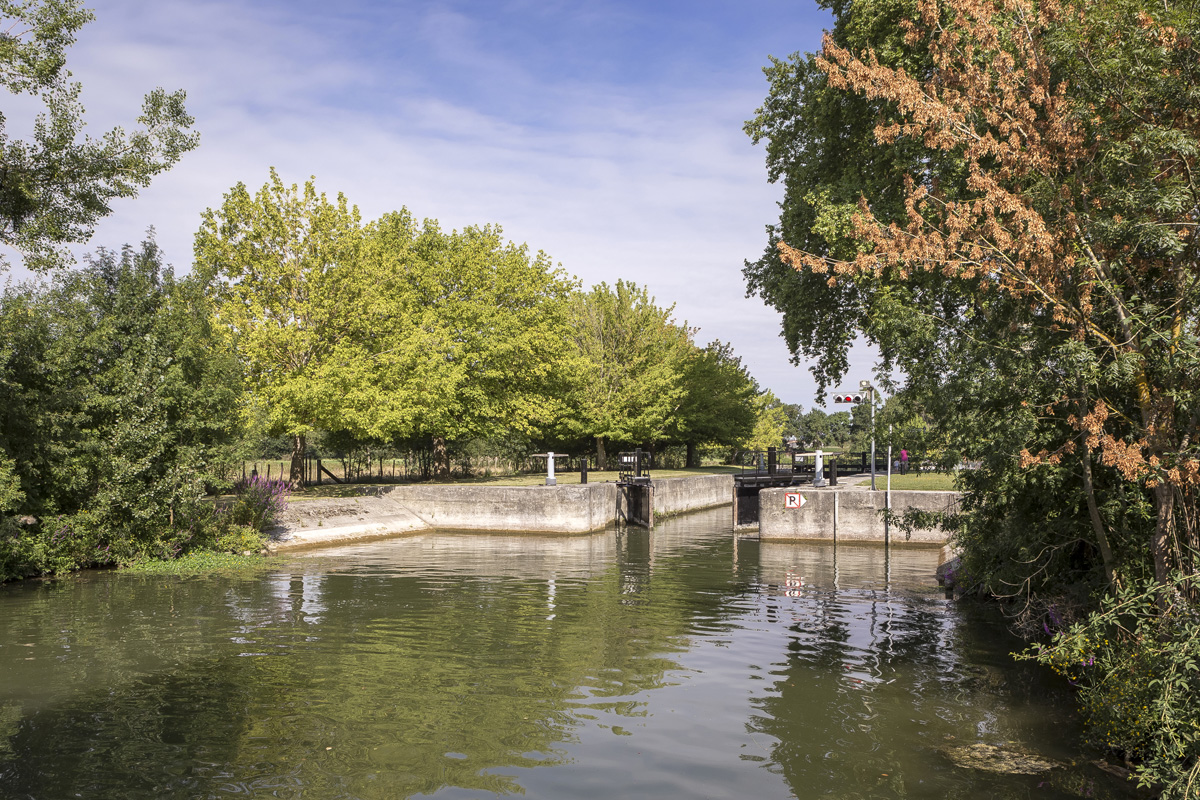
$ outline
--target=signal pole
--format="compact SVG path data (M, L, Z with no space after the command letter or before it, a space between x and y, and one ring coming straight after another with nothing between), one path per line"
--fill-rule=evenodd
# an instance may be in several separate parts
M865 380L860 380L860 389L867 397L871 410L871 487L872 491L876 491L876 453L875 424L874 417L875 413L874 400L874 388L870 382Z
M876 488L876 456L874 387L868 380L860 380L860 389L858 394L834 394L834 403L851 403L858 404L865 399L870 403L871 413L870 423L871 427L871 488L873 492Z

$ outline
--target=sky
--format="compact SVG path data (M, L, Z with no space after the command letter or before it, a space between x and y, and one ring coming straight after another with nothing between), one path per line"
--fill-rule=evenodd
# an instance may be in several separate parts
M82 85L89 132L96 137L116 124L132 128L144 94L157 86L185 90L201 145L134 199L118 201L87 249L139 242L150 225L176 271L187 271L200 215L240 181L256 191L274 166L288 185L313 177L320 192L345 195L367 221L405 205L417 218L436 218L445 229L496 222L510 239L546 253L586 287L625 278L647 286L660 306L674 304L676 320L699 328L698 344L717 339L730 343L757 382L785 401L812 407L816 385L804 365L793 366L781 337L778 313L746 295L741 265L760 256L783 189L767 182L763 152L741 129L765 98L768 56L815 50L832 18L813 0L641 0L468 0L315 2L310 0L92 0L96 19L81 31L67 64ZM855 349L845 387L869 376L873 359L866 347Z

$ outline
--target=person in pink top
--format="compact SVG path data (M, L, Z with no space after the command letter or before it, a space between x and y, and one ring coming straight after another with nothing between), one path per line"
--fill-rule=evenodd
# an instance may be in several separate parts
M907 449L901 449L900 454L900 468L901 474L907 474L909 455Z

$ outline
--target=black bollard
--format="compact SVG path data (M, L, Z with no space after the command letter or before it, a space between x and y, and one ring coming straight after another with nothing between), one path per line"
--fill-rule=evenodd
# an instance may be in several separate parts
M588 461L587 457L583 457L581 461L580 472L580 484L588 484Z

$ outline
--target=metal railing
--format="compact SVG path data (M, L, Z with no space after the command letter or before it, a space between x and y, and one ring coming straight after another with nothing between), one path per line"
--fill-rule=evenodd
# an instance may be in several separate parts
M625 484L648 483L651 479L649 470L651 462L651 454L639 448L633 451L622 452L618 454L618 484Z
M811 452L796 453L774 448L743 452L738 460L741 476L753 478L782 477L790 476L812 479L815 475L816 454ZM855 452L823 452L823 476L832 482L835 474L839 477L870 473L870 462L869 451ZM876 458L876 469L881 472L886 471L886 457Z

